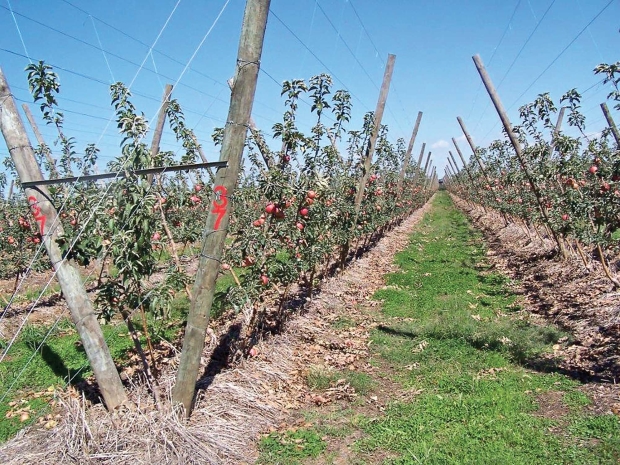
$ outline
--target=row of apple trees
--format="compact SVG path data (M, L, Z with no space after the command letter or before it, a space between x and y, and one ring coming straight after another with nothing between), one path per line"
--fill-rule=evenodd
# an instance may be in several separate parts
M554 238L558 253L565 258L572 253L580 257L586 267L590 268L592 260L600 261L607 276L615 285L619 284L611 263L620 249L620 153L617 129L610 127L597 134L589 134L586 130L586 117L580 112L582 96L573 88L555 103L548 93L539 95L535 101L520 107L520 125L513 127L523 149L525 167L520 163L508 139L494 141L487 148L479 148L467 167L452 180L451 189L460 196L475 203L501 212L508 221L517 219L528 227L540 224L548 236ZM613 88L607 98L620 110L620 62L613 64L601 64L593 71L604 76L603 82ZM564 129L556 130L560 112L558 106L565 111Z
M254 301L267 290L277 290L283 296L292 283L303 282L310 290L330 266L343 266L354 249L366 245L427 201L433 186L414 163L406 172L400 191L397 187L406 150L404 141L388 142L388 128L382 125L371 170L364 188L362 203L357 207L354 200L363 174L362 159L368 147L374 121L372 112L365 115L361 129L348 129L352 109L350 95L345 91L332 91L332 79L323 73L308 80L285 81L282 90L285 109L282 121L272 126L274 144L268 144L264 134L254 127L247 142L245 167L238 189L231 201L233 212L221 273L233 273L236 281L223 295L235 309ZM166 110L167 120L179 143L179 153L150 151L148 120L134 107L130 90L120 82L110 86L111 101L120 137L120 155L107 166L110 171L123 172L125 176L105 182L84 182L54 185L50 189L64 232L60 242L66 257L83 266L96 284L96 303L102 318L108 320L120 313L126 321L136 310L165 318L178 293L190 292L191 277L185 270L185 257L200 240L213 193L210 171L163 173L152 176L134 174L136 170L157 166L197 163L201 149L176 100L171 100ZM92 143L79 152L74 139L64 134L64 116L58 108L59 78L50 66L40 61L27 67L29 87L46 123L57 129L60 154L54 162L49 145L37 146L36 153L44 172L51 178L93 173L99 151ZM18 188L10 200L2 200L0 224L0 277L6 279L50 268L34 221ZM310 101L309 112L314 121L306 133L298 125L301 101ZM223 131L215 130L213 139L219 145ZM4 163L12 171L10 159Z

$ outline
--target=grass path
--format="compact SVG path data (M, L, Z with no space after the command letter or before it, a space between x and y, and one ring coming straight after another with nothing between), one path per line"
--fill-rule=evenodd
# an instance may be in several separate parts
M374 351L371 362L374 368L367 373L351 373L350 379L358 378L359 397L352 401L308 409L300 426L284 432L275 432L262 438L260 463L297 463L484 464L577 464L618 463L620 459L620 423L614 414L596 415L589 410L590 399L580 390L577 382L561 374L534 368L549 366L554 344L567 336L554 327L536 325L520 310L517 298L509 292L506 278L493 272L485 262L485 248L481 236L472 229L464 215L457 211L445 193L439 193L434 199L432 208L412 233L409 247L395 257L401 271L386 275L386 286L375 294L375 299L382 301L382 309L373 315L378 324L371 336ZM315 372L309 381L318 391L332 387L338 380L322 379ZM368 408L378 394L394 393L380 410Z

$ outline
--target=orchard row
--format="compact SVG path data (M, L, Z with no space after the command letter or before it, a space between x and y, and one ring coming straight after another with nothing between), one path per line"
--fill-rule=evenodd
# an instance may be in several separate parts
M620 157L618 133L609 115L610 128L593 135L586 132L585 118L580 112L581 95L573 89L560 98L561 112L548 94L541 94L535 101L520 108L521 124L512 128L522 148L524 160L520 160L509 140L497 140L485 148L478 148L470 163L456 175L451 176L450 189L460 196L479 205L499 211L507 221L518 221L527 228L540 224L556 242L558 253L565 258L574 250L588 268L593 259L600 261L607 276L617 285L618 281L610 263L620 250ZM605 74L605 82L614 86L609 98L616 102L616 109L620 109L618 86L620 79L620 65L602 65L596 67L595 72ZM564 111L567 110L567 131L560 131Z
M236 283L229 288L226 298L234 308L245 307L268 289L278 290L282 296L291 284L301 281L312 290L318 276L331 266L343 266L350 252L424 204L437 184L414 164L402 172L407 147L401 138L394 145L387 140L388 128L382 125L376 145L376 154L370 173L365 173L362 163L374 122L373 113L368 113L360 130L346 130L351 114L350 96L345 90L332 93L330 76L321 74L308 80L286 81L283 86L285 110L283 120L272 128L281 150L271 150L262 133L254 127L246 143L246 160L239 187L233 196L222 198L232 210L228 241L220 271L234 274ZM50 189L65 233L59 242L67 258L91 269L99 279L96 301L100 315L108 320L118 313L127 316L138 308L165 317L176 294L187 291L192 278L186 272L179 255L201 241L213 196L212 173L200 172L140 176L133 171L154 166L196 163L202 151L192 130L187 126L180 105L174 99L168 103L165 115L184 151L179 160L173 152L154 152L145 142L149 124L131 102L131 93L121 82L111 86L111 98L122 139L121 156L107 166L111 171L125 171L127 176L108 183L84 182L58 186ZM51 178L93 173L99 149L89 144L82 155L77 154L74 139L66 136L63 130L64 116L58 111L56 98L60 89L57 75L44 62L28 66L28 79L35 101L40 102L44 120L57 128L62 155L56 165L46 144L36 149L42 168ZM0 220L0 274L2 278L19 277L30 270L47 270L51 266L41 247L40 227L29 212L27 200L16 195L1 204L3 214ZM315 121L307 135L297 125L300 98L308 97L313 103L310 111ZM164 279L150 280L164 265ZM221 144L222 130L214 131L214 143ZM356 195L362 187L365 193L357 206Z

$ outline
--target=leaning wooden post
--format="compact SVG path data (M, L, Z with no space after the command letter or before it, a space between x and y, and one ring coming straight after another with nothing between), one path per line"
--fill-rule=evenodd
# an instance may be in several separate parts
M460 172L460 170L458 169L450 158L448 158L448 163L451 168L452 168L454 173L458 175Z
M555 147L557 136L559 135L561 128L566 108L567 107L561 107L559 112L557 121L556 122L552 136L552 140L550 146L550 155L553 155L553 152Z
M171 84L166 84L163 95L161 105L159 109L157 123L153 135L151 146L151 156L154 160L160 150L160 144L162 136L168 107L173 87ZM151 184L153 180L154 175L150 174L146 176L148 183Z
M416 185L418 181L421 174L421 171L422 163L425 151L426 143L423 143L422 146L418 159L416 166L416 170L414 176L414 182Z
M560 252L563 258L567 258L567 254L564 245L563 239L558 235L553 227L551 227L549 218L542 197L542 195L529 170L520 144L514 132L506 112L493 84L479 55L474 55L473 60L481 78L501 120L505 130L510 140L525 176L537 200L541 213L557 244Z
M57 169L55 160L52 155L48 145L45 142L41 134L34 118L27 104L23 102L22 107L26 117L32 128L38 143L42 148L45 156L49 164L50 168L50 175L53 177L60 177Z
M458 166L457 162L452 152L448 151L451 163L451 167L452 165L456 171L456 175L460 175L461 171ZM466 165L464 165L462 169L466 173L472 184L473 186L473 178L472 178ZM463 185L463 187L466 191L466 185L461 178L461 176L458 177L458 182Z
M355 208L355 219L353 227L355 227L363 199L365 188L369 178L371 165L376 143L380 129L383 115L389 91L396 56L392 54L388 54L388 58L385 70L382 84L374 116L374 125L363 161L363 171L356 194L354 206Z
M428 169L431 157L432 152L430 151L429 150L427 157L424 168L423 173L425 178L427 175Z
M112 410L127 400L119 375L106 344L92 304L82 283L79 272L63 259L57 240L63 233L56 210L50 199L49 191L44 185L37 188L26 188L25 193L35 219L38 223L43 242L55 271L59 284L95 376L107 407ZM44 180L42 174L36 162L34 153L8 84L0 68L0 127L21 182Z
M458 170L456 171L460 172L460 168L459 170L457 162L454 156L451 151L448 151L450 159L452 160L454 167ZM463 168L465 168L464 166Z
M451 163L448 164L450 165L446 167L446 171L454 178L454 182L455 186L459 188L460 190L464 190L466 189L466 185L462 177L456 175L458 174L455 170L454 165Z
M434 176L435 168L433 165L430 170L429 174L426 179L425 184L425 190L427 190L427 191L432 189L433 178Z
M467 141L470 146L474 156L482 171L487 178L488 176L486 171L486 167L483 161L479 157L477 152L477 148L475 145L471 136L467 130L462 118L458 117L457 116L457 120Z
M449 173L447 167L444 171L444 176L443 181L444 179L444 184L447 190L449 190L451 187L451 179L449 175Z
M418 170L422 167L421 166L425 151L426 143L423 143L422 146L418 159L417 164L416 166Z
M608 107L606 103L602 103L601 108L607 121L609 127L616 141L617 145L620 145L620 133L612 117Z
M453 143L465 170L466 170L469 177L472 182L474 184L474 180L472 175L466 162L458 144L455 138L451 138ZM488 177L484 171L483 172L484 176L488 181ZM450 153L452 156L451 152Z
M12 178L9 189L8 194L7 200L9 200L9 202L12 198L15 184L15 180L13 179ZM1 105L0 107L1 109Z
M430 163L431 159L431 152L429 151L425 165L424 171L423 188L425 190L427 189L428 181L430 174L431 167Z
M412 151L419 128L423 113L419 111L417 117L414 127L410 141L403 162L399 176L397 184L397 195L400 196L402 192L402 188L405 176L405 174L409 164Z
M461 161L464 167L468 166L467 165L467 164L455 138L453 136L452 141L453 143Z
M260 153L267 168L270 169L274 166L274 161L270 151L264 140L261 135L252 117L250 117L249 123L249 127L250 133ZM228 87L232 90L235 79L231 78L227 80ZM283 152L285 149L285 143L282 150Z
M226 167L218 169L215 175L213 205L206 221L204 239L202 243L199 263L193 290L193 300L190 306L179 367L172 395L173 402L182 404L187 415L191 413L195 392L195 387L215 290L215 283L218 275L231 212L230 202L237 184L242 162L242 157L256 88L265 32L270 4L270 0L247 0L238 51L237 64L229 109L220 156L220 160L228 163Z

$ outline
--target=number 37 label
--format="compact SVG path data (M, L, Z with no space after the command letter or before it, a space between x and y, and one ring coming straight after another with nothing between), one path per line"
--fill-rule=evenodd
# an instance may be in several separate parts
M30 206L33 215L35 219L39 225L41 235L45 234L44 233L44 229L46 221L46 217L42 213L37 200L34 196L28 196L28 202Z
M226 213L227 209L228 200L226 196L227 195L227 191L226 187L220 185L213 188L216 196L212 203L214 208L210 212L217 215L217 217L214 226L214 230L219 230L220 225L223 218Z

